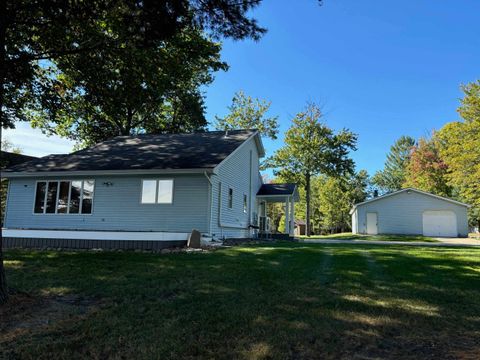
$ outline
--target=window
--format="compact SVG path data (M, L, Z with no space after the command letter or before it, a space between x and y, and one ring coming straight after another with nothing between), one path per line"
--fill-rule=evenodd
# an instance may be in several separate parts
M57 207L57 211L58 213L62 213L64 214L68 212L69 193L70 191L70 182L66 181L61 181L63 182L60 182L59 194Z
M248 209L248 203L247 196L245 193L243 196L243 212L246 213L247 213Z
M231 188L229 188L228 197L228 206L231 210L233 207L233 189Z
M156 203L156 180L143 180L142 185L142 203L147 204L151 204Z
M173 179L167 180L142 180L142 189L141 204L171 204L173 201Z
M94 180L76 180L74 181L38 181L36 187L34 213L39 214L92 214L94 190Z
M44 213L44 209L46 190L46 182L38 182L37 184L36 191L36 195L34 211L36 213Z
M57 189L58 191L58 182L48 182L47 198L46 213L55 213L56 211Z
M172 203L173 187L173 180L159 180L158 183L158 195L157 202L159 203L168 204Z
M71 184L71 195L69 207L69 213L74 214L78 214L80 210L81 187L81 181L72 181Z

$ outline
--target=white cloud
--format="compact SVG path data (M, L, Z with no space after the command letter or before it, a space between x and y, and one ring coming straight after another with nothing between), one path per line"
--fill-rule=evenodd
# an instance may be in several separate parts
M28 123L17 123L15 129L2 130L2 138L7 139L15 146L21 148L22 152L27 155L38 156L38 157L50 154L59 154L71 152L75 142L56 136L46 136L38 129L32 129Z

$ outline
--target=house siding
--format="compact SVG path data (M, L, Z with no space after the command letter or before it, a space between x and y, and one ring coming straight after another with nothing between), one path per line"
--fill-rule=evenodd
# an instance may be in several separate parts
M413 191L409 193L404 192L371 202L357 206L352 215L352 223L356 224L352 231L362 234L366 234L366 220L368 211L377 213L378 233L383 234L394 234L417 235L423 234L423 212L430 210L449 210L455 212L457 219L457 224L458 236L464 237L468 235L468 228L467 207Z
M187 232L196 229L203 233L207 233L209 229L209 195L208 182L205 175L141 176L81 176L82 179L95 179L95 188L92 215L33 214L33 209L36 180L75 180L81 177L57 177L17 178L10 179L8 200L5 218L5 227L13 229L58 229L81 230L146 231ZM174 185L173 204L141 204L141 179L174 179ZM105 182L114 183L106 187Z
M227 159L219 165L215 174L211 176L212 183L211 190L211 234L213 238L245 238L251 236L250 224L256 221L257 206L256 199L256 195L261 185L261 179L259 176L259 152L254 138L252 137L240 148ZM228 196L229 188L233 188L233 206L231 210L228 206ZM247 213L244 213L243 206L243 194L247 195Z

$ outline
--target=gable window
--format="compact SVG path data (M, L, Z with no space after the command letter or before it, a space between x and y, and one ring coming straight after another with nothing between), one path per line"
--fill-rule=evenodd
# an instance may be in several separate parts
M172 204L173 200L173 182L172 178L167 180L142 180L142 189L141 204Z
M228 193L228 206L231 210L233 207L233 189L231 188L229 188Z
M94 180L77 180L73 181L41 181L37 182L36 187L34 209L34 214L91 214L92 210L94 191Z
M243 196L243 212L246 213L247 213L248 209L248 203L247 196L245 193Z

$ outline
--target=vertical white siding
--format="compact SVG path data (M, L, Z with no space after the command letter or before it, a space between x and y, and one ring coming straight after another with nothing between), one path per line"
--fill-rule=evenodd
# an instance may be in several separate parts
M456 213L457 219L458 236L468 236L468 227L467 208L464 206L416 192L412 191L410 193L404 192L358 206L352 217L357 215L357 221L358 233L366 234L366 212L376 212L378 217L378 232L381 234L396 234L419 235L423 234L423 212L430 210L450 210Z

